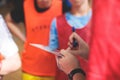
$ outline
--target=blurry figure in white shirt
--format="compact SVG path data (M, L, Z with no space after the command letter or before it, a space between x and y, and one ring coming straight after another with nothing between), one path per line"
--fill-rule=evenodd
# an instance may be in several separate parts
M13 72L17 70L21 67L21 62L20 57L18 53L18 48L13 39L11 34L8 29L6 24L2 16L0 14L0 75L5 75L9 73ZM0 80L2 80L1 78Z

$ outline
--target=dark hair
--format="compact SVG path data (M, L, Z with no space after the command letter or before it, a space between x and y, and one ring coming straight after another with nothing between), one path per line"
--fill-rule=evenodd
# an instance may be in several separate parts
M62 4L63 9L63 13L69 12L71 10L71 6L67 4L66 0L62 0L63 6Z
M67 0L62 0L63 4L63 13L69 12L70 11L72 6L68 5L66 1ZM88 0L88 2L91 8L92 2L92 0Z

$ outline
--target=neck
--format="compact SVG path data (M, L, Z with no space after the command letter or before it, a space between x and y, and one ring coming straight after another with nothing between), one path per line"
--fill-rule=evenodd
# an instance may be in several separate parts
M35 0L35 2L38 8L43 9L50 8L51 7L51 3L45 4L40 3L39 1Z
M71 11L72 14L76 16L82 16L87 14L90 9L90 7L88 1L86 0L84 3L79 6L72 6Z

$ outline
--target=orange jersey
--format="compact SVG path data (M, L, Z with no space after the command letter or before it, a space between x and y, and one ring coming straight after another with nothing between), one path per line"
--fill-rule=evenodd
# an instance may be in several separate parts
M53 0L51 7L46 11L41 13L40 13L35 10L34 1L35 0L25 0L24 3L25 20L26 24L26 28L27 40L25 44L25 49L22 56L22 63L23 63L22 67L23 71L34 75L45 76L55 76L56 74L56 70L57 66L56 63L55 56L50 53L44 51L35 47L31 46L30 43L42 44L43 45L47 46L48 44L49 38L50 24L53 18L61 14L62 14L62 1L58 0Z

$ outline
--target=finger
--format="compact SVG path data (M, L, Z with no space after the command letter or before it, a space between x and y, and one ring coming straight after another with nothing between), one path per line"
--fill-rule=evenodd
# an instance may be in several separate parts
M65 50L71 50L71 48L69 47Z
M73 48L72 42L71 44L69 41L68 46L71 48Z
M59 69L62 69L60 63L60 59L56 57L56 59L57 65Z
M60 59L66 56L64 56L64 55L60 53L61 54L57 55L57 58Z
M72 44L73 40L74 34L76 32L74 32L69 36L69 40Z
M63 49L62 49L59 51L61 52L59 53L64 55L65 54L65 50Z

